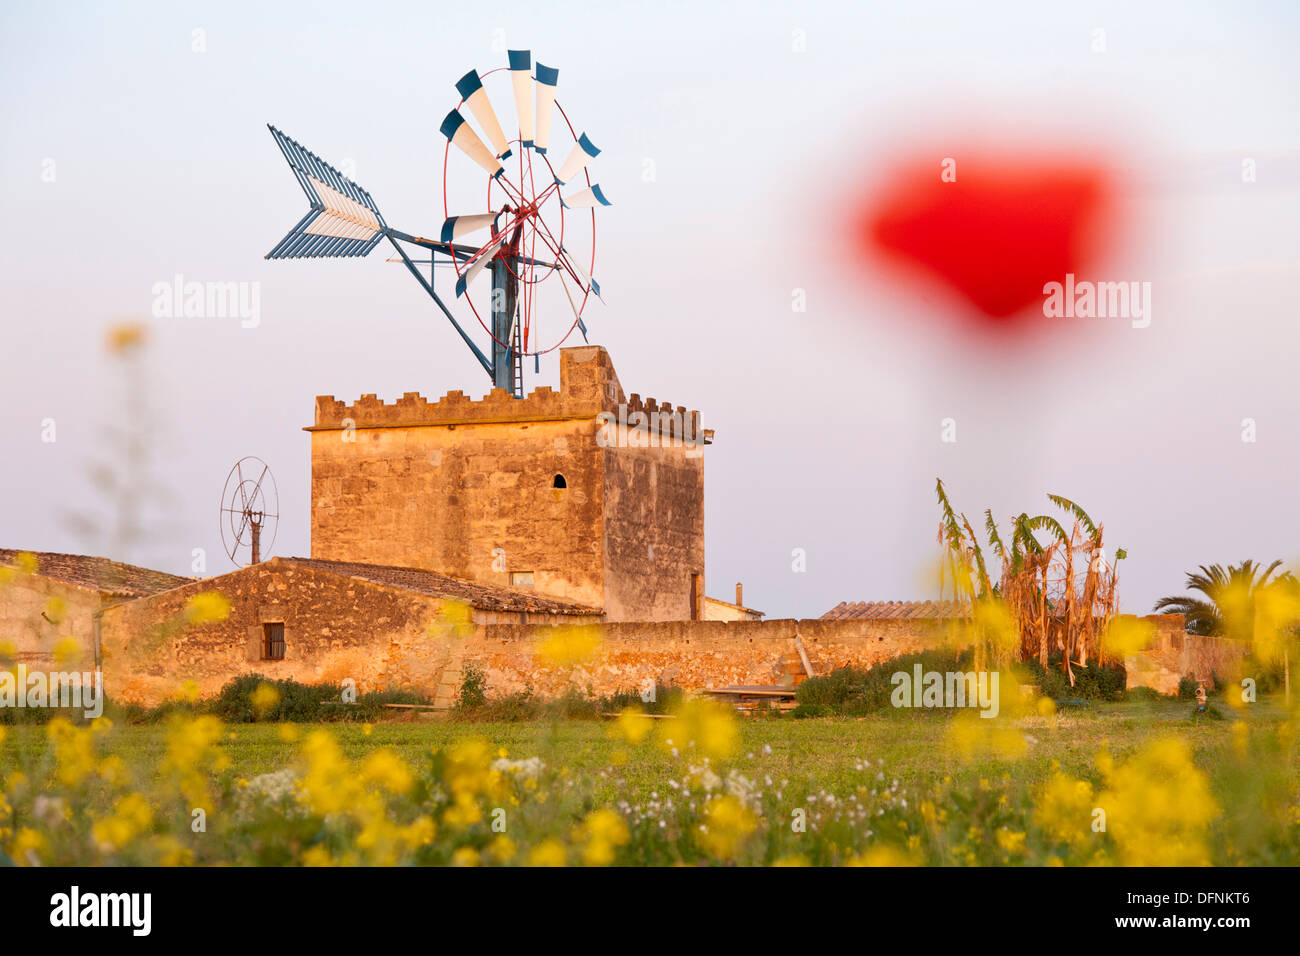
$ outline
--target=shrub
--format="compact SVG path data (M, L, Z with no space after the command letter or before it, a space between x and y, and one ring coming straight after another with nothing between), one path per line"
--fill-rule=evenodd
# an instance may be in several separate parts
M971 650L957 651L939 649L901 656L878 664L868 669L840 668L823 677L809 678L796 689L797 707L790 713L796 717L837 715L852 716L881 712L894 712L890 697L895 688L892 678L899 671L911 672L918 663L923 671L952 672L967 672L973 668L973 654Z
M800 703L789 712L788 716L796 719L817 718L832 716L831 708L821 705Z
M538 720L592 720L606 714L618 713L630 707L649 713L666 713L676 708L684 696L681 688L658 684L652 700L644 702L639 691L622 691L603 697L595 697L589 687L584 693L572 688L561 697L549 699L539 698L531 688L492 698L486 696L485 687L470 686L468 695L465 691L470 680L468 676L452 713L454 719L479 722L520 722Z
M1094 660L1085 667L1071 666L1076 681L1072 687L1063 668L1063 657L1058 653L1049 658L1046 671L1036 658L1022 662L1020 668L1025 682L1037 685L1043 695L1057 700L1070 699L1117 701L1125 699L1127 678L1126 671L1122 665L1103 665Z
M355 703L344 703L343 686L333 684L304 684L290 680L271 680L252 674L234 678L225 685L215 698L199 703L197 710L211 714L228 723L244 723L259 720L271 722L300 722L375 721L385 716L385 703L429 703L428 698L415 692L398 690L373 691L358 696ZM276 699L270 706L258 708L253 705L253 694L264 685L268 685L275 691Z
M618 713L630 707L654 714L665 714L678 708L684 696L682 689L678 687L657 683L651 700L647 701L643 699L641 692L633 690L621 691L602 698L597 702L598 709L603 713Z
M473 663L466 663L462 671L462 683L453 709L460 711L471 711L481 707L487 702L486 689L486 677L481 666Z
M1134 702L1147 703L1154 703L1166 700L1167 696L1160 693L1153 688L1143 686L1130 689L1127 692L1127 699Z

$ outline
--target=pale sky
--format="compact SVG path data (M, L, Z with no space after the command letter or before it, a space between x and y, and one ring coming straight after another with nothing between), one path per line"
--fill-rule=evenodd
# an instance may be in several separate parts
M718 437L706 454L707 587L721 599L742 579L747 603L775 617L814 617L842 600L932 598L924 570L935 557L936 475L970 516L1048 510L1048 491L1074 498L1105 524L1108 545L1128 548L1119 593L1125 610L1144 612L1198 563L1300 558L1300 57L1300 17L1293 3L903 3L523 4L6 3L0 15L0 256L6 333L0 353L0 546L105 554L189 574L193 548L206 549L209 574L229 569L216 530L225 472L243 454L266 458L278 479L282 514L275 554L309 553L309 441L315 395L486 393L487 378L418 286L378 248L368 259L271 262L262 257L306 211L303 198L264 126L271 122L335 165L347 162L395 227L435 235L442 221L440 125L461 74L506 65L501 41L561 70L559 100L603 151L591 167L615 206L600 211L598 276L607 302L586 313L593 341L608 348L626 390L699 409ZM950 322L963 303L850 267L841 252L844 211L882 176L881 158L896 144L943 142L975 130L993 142L1012 134L1042 147L1098 151L1127 173L1134 215L1113 278L1153 283L1153 324L1142 330L1116 320L1076 320L1030 351L968 339ZM149 318L151 344L133 381L147 392L153 432L148 480L124 491L153 532L126 553L70 524L69 513L111 507L87 473L140 427L102 343L113 322L149 315L154 284L180 274L191 280L260 283L260 325L244 329L237 318ZM553 360L527 386L559 383ZM942 419L956 419L957 442L940 442ZM1240 181L1244 158L1256 160L1257 181ZM807 552L807 572L791 571L793 549ZM791 311L794 289L805 290L807 311ZM1255 442L1241 441L1246 418L1255 420Z

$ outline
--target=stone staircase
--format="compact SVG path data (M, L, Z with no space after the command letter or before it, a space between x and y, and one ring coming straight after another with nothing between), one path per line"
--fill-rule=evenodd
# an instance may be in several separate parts
M448 657L440 670L433 700L436 711L448 711L453 707L459 694L463 678L463 671L465 652L465 639L453 639L450 643Z

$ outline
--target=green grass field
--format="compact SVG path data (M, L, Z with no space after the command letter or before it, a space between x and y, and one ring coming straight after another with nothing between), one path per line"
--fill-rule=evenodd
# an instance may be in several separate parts
M860 783L859 763L883 761L887 774L908 789L920 789L948 775L961 784L1011 772L1018 782L1033 784L1047 777L1056 761L1064 772L1081 777L1095 776L1094 756L1103 744L1120 761L1152 739L1175 735L1191 744L1197 765L1211 776L1229 771L1221 758L1230 744L1232 720L1191 720L1193 704L1160 701L1152 704L1098 704L1063 710L1053 718L1027 717L1015 722L1029 741L1028 753L1012 762L988 757L966 760L947 743L949 721L931 714L844 719L749 719L740 722L741 742L732 765L753 778L785 779L814 791L841 792ZM389 747L415 766L434 750L466 737L482 737L514 758L539 756L554 765L593 779L618 776L634 796L661 790L682 764L663 748L641 748L616 767L616 755L627 750L604 722L583 721L500 723L470 723L424 720L416 722L378 723L366 731L357 724L289 725L305 730L324 725L337 737L347 758L358 760L377 747ZM279 724L230 724L223 745L236 774L248 778L280 769L293 760L296 745L286 739ZM164 751L163 726L128 726L114 728L111 750L146 773L156 766ZM0 773L25 750L28 759L44 750L44 730L38 727L13 727L0 750ZM1250 723L1262 727L1274 726L1285 717L1279 701L1267 700L1252 706ZM1293 752L1291 770L1300 778L1300 753ZM608 796L612 788L596 785L596 797Z
M1218 719L1194 717L1195 705L1173 701L1096 703L1041 716L960 719L921 710L855 719L736 718L718 704L662 722L639 716L640 734L618 721L223 724L213 718L178 718L163 726L70 727L8 726L0 736L0 849L17 862L64 863L466 863L771 863L794 858L808 863L1087 864L1295 863L1300 849L1300 748L1281 701L1268 698L1237 713L1217 702ZM206 807L209 830L196 834L186 825L195 807ZM1100 806L1114 826L1100 833L1091 826ZM497 813L510 820L508 832L492 828ZM807 830L791 825L803 814Z

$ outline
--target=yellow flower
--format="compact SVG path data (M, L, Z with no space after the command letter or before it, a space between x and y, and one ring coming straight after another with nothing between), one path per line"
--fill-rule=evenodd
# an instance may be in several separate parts
M628 844L630 837L629 829L623 818L613 810L605 807L591 812L575 830L574 839L586 841L582 853L584 863L589 866L607 866L614 861L618 847Z
M1002 851L1009 855L1021 855L1025 852L1026 833L1019 831L1012 831L1002 826L995 833L995 841Z
M82 643L73 636L66 636L58 641L53 649L53 654L56 664L62 669L69 669L75 666L80 660L82 656Z
M303 866L308 867L321 868L335 866L334 861L329 851L325 846L318 844L310 847L302 853L301 860Z
M735 856L758 825L758 818L735 796L730 794L710 800L705 811L702 827L696 834L697 841L706 852L718 859L729 859Z
M1102 648L1104 653L1118 658L1131 657L1150 646L1155 633L1154 625L1129 615L1124 615L1113 618L1102 637Z
M49 852L49 844L44 836L31 828L23 827L17 833L10 845L8 854L18 865L40 865Z
M1254 603L1253 652L1258 659L1265 662L1277 662L1282 660L1288 637L1300 620L1300 589L1288 581L1277 581L1255 591Z
M250 703L259 719L267 715L280 701L280 695L276 688L267 683L260 683L250 696Z
M139 322L121 322L110 327L107 337L107 346L110 352L119 355L123 355L141 346L146 338L146 326Z
M974 610L974 626L987 640L989 644L996 652L1003 653L1014 652L1020 645L1020 631L1013 614L1001 600L975 601Z
M811 865L807 857L800 855L793 855L780 858L771 865L774 867L808 867Z
M317 730L307 735L302 748L307 766L299 782L301 798L311 811L322 816L347 810L358 795L357 781L333 736L325 730Z
M1076 846L1086 841L1091 835L1092 813L1095 805L1092 787L1088 782L1071 778L1058 771L1038 790L1035 799L1034 819L1052 841Z
M296 743L300 738L302 733L301 729L298 725L290 723L283 723L278 726L277 733L278 737L283 741L287 743Z
M190 625L201 625L223 621L230 615L230 603L224 595L216 591L209 591L194 595L187 602L184 609L185 622Z
M164 867L178 867L189 866L193 864L193 851L185 847L178 838L170 834L163 834L154 838L154 846L159 858L160 865Z
M129 781L130 775L125 762L121 756L116 754L110 754L100 761L98 773L101 778L112 786L121 787Z
M516 855L516 844L508 837L500 833L487 847L487 854L495 861L502 864L506 863Z
M455 827L468 827L480 821L483 815L482 810L472 794L462 792L455 796L452 803L444 810L443 817L444 824Z
M507 789L500 772L492 769L492 751L488 742L480 738L465 738L448 747L442 754L444 761L442 777L452 796L467 804L480 795L502 796Z
M147 801L140 793L130 793L115 801L113 814L94 823L91 830L92 836L102 851L109 852L122 849L136 836L146 830L153 822L153 811Z
M598 655L601 647L601 633L598 627L590 625L574 625L553 628L551 634L538 645L535 654L539 661L545 665L560 668L571 668L590 661Z
M1098 803L1106 812L1107 831L1117 845L1121 864L1128 866L1179 866L1210 865L1208 827L1220 812L1210 791L1208 779L1193 763L1188 745L1180 739L1156 740L1121 766L1113 766L1106 776L1107 789L1098 797Z
M961 713L953 718L948 729L948 739L950 744L964 760L970 761L978 757L987 755L1006 760L1016 759L1028 750L1028 742L1021 733L997 719L984 718L968 713Z
M847 861L846 865L853 867L897 867L914 866L915 862L909 855L898 849L888 845L881 845L872 848L861 854L854 856Z
M536 846L529 852L528 865L534 867L561 867L566 865L567 853L564 845L554 838L548 838Z
M739 732L734 709L708 699L698 698L687 701L670 719L659 722L659 738L663 745L675 748L680 752L692 747L695 752L716 760L722 760L732 755L738 743Z
M47 728L47 734L54 752L57 766L56 777L64 786L75 787L94 771L96 764L93 741L93 730L76 728L64 718L58 717L51 720Z
M478 865L480 861L478 851L471 847L461 847L453 853L451 860L452 866L463 867L474 867Z
M450 632L454 633L464 631L473 628L473 610L468 603L447 599L442 604L439 614L429 625L426 629L426 634L431 637L445 636Z
M47 620L57 627L66 617L67 609L65 600L61 596L55 595L47 599L44 615Z
M401 758L388 747L372 752L361 765L361 779L367 783L374 783L394 794L404 794L410 791L415 781L414 774Z
M169 723L165 739L166 752L158 768L177 788L193 807L211 807L208 788L207 773L223 771L229 767L229 758L217 747L225 729L220 720L210 714L192 718L176 717Z
M419 847L426 846L432 843L436 834L436 825L430 816L421 816L402 829L399 834L400 840L410 847Z
M611 733L620 736L635 745L640 743L653 729L654 720L635 707L628 707L623 710L616 719L611 729Z
M198 699L200 692L197 682L191 679L183 681L175 696L176 701L184 703L194 703Z

